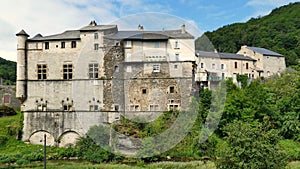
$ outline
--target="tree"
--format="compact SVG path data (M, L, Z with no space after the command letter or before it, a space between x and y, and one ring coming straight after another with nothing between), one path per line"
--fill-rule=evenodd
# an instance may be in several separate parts
M286 164L287 166L286 156L283 150L278 146L276 146L279 140L278 131L270 128L268 120L266 117L264 123L252 122L254 123L247 123L239 121L235 121L223 128L227 135L228 136L224 137L226 144L218 147L216 151L216 155L220 158L216 163L217 168L222 169L228 168L235 169L248 169L253 168L268 169L270 168L277 169L285 168Z

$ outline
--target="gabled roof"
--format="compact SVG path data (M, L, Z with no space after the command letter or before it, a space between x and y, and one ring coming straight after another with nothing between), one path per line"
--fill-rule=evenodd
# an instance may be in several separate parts
M247 46L246 48L250 50L254 51L263 55L270 56L275 56L284 57L284 56L280 54L264 48L255 47L251 47Z
M181 30L167 30L165 31L118 31L116 34L110 35L105 36L105 38L119 40L127 39L136 40L158 40L177 39L194 39L194 37L190 34L188 32L182 33Z
M110 29L116 29L117 27L117 25L89 25L87 26L86 26L80 29L80 31L98 31Z
M80 39L80 31L78 30L69 30L71 31L66 31L60 34L58 34L47 36L44 37L39 34L38 34L32 38L28 40L33 41L37 41L54 40L73 40Z
M231 53L220 53L214 52L200 51L196 51L196 56L199 57L212 58L229 59L241 60L256 61L256 60L250 57L237 54Z

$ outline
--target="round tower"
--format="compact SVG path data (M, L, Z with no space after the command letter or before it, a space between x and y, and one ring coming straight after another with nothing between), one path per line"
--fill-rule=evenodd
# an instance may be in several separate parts
M22 103L26 98L27 82L27 77L26 73L27 69L27 60L26 62L27 56L27 43L26 43L29 36L24 30L21 30L20 32L16 34L18 43L17 44L17 72L16 91L16 97L21 100Z

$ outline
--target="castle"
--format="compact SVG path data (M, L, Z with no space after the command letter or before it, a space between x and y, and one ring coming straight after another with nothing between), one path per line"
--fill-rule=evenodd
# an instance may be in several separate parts
M99 25L93 20L89 25L77 30L69 30L62 33L48 36L37 35L32 38L23 30L16 34L18 39L17 54L17 75L16 96L21 102L21 109L24 113L23 141L41 145L41 140L46 133L47 137L47 145L53 145L63 147L75 144L78 137L83 136L92 125L109 124L119 120L121 115L127 118L142 117L151 121L157 117L163 111L176 109L181 110L186 110L193 94L201 85L209 87L211 82L219 81L228 77L235 78L236 74L247 74L251 78L256 78L260 76L270 76L284 70L285 66L284 57L276 53L266 53L244 46L238 54L226 54L210 52L195 51L195 39L186 29L184 24L179 30L145 31L143 26L139 25L137 30L127 31L119 31L116 25Z

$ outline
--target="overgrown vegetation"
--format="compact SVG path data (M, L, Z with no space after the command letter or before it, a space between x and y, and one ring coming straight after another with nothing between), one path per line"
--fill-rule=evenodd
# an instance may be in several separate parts
M5 85L14 85L16 81L16 62L6 60L2 58L0 58L0 78L2 78L4 86Z
M196 49L201 50L212 51L214 50L211 46L207 39L208 38L216 49L220 52L230 52L235 53L239 50L242 45L261 47L283 54L286 58L286 62L288 66L293 65L297 65L300 57L300 36L299 38L300 30L300 11L299 13L300 6L300 2L296 2L273 10L269 15L263 17L253 18L245 23L237 23L225 26L215 31L211 32L207 32L201 37L196 41Z

